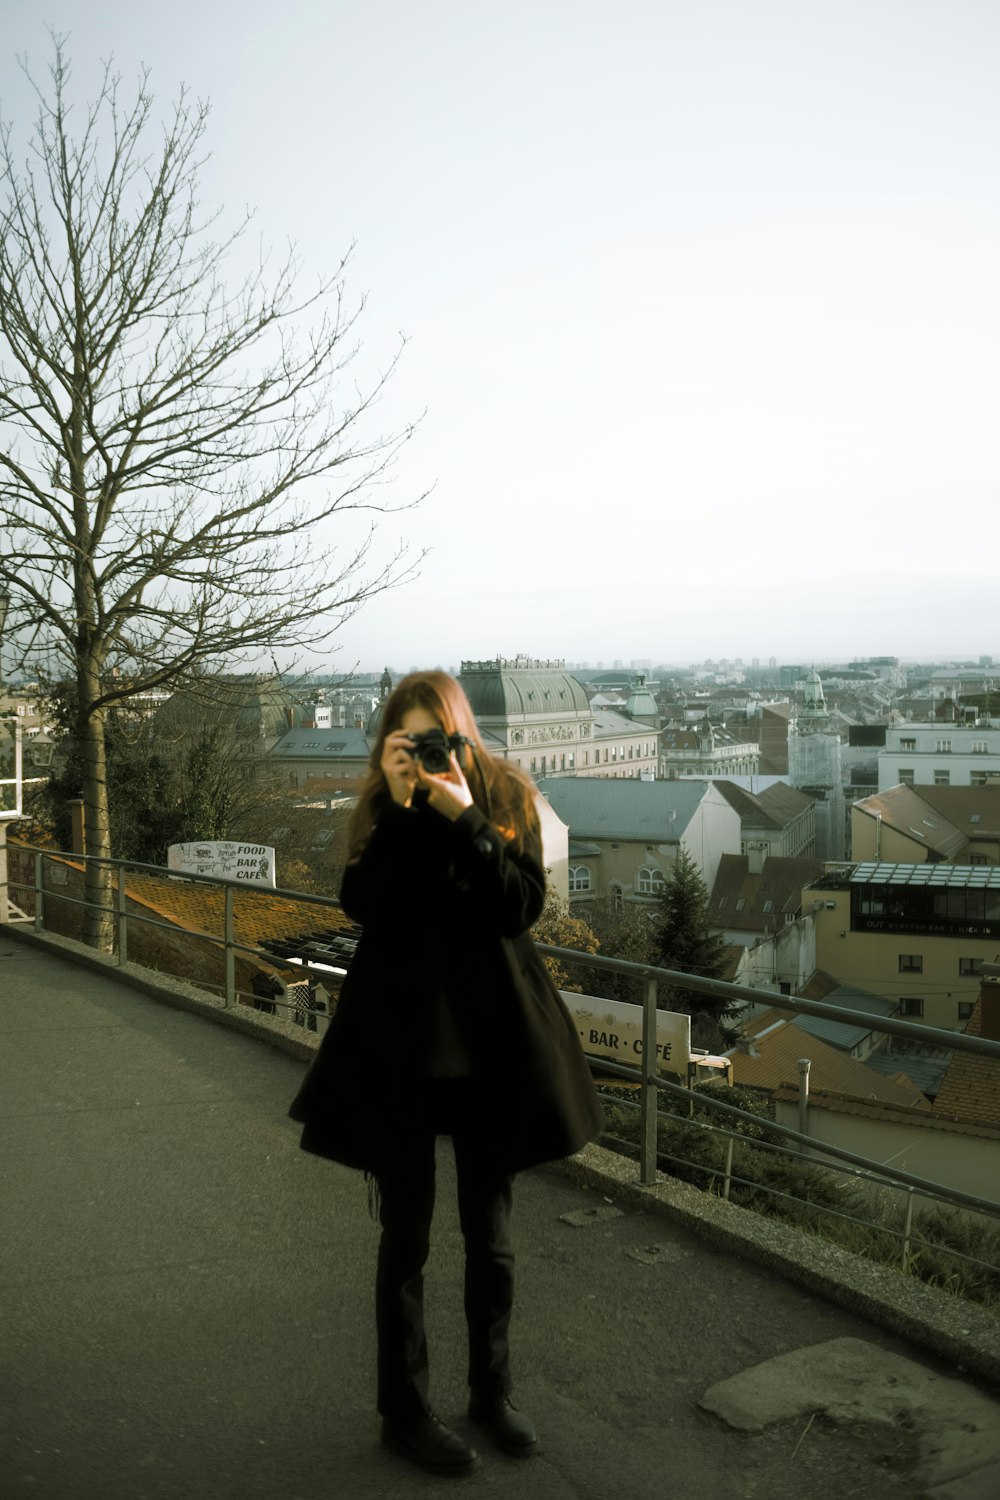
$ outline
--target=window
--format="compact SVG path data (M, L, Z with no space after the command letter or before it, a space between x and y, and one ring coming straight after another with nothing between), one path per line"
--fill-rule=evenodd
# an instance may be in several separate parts
M738 897L736 901L736 911L739 912L745 908L746 904L746 899L743 897Z
M912 768L900 768L899 773L899 780L901 785L914 785L914 772Z
M914 954L899 954L898 961L898 971L902 973L907 972L922 973L922 955Z
M620 912L623 908L623 895L621 886L617 883L612 883L609 887L609 897L613 911Z
M916 738L904 738L906 737L900 739L900 749L904 751L916 751Z
M980 853L973 853L968 856L968 861L970 865L979 865L977 866L989 865L991 861L988 855Z
M981 973L983 961L981 958L959 958L959 976L977 976Z
M970 1019L974 1009L974 1002L958 1002L958 1019L961 1021L966 1021Z
M977 741L973 741L971 747L972 753L983 754L988 753L988 742L981 740Z
M718 905L720 911L724 911L728 904L728 896L723 895L720 899Z
M773 911L773 900L767 899L763 904L763 913L769 913Z
M934 785L939 786L946 786L950 785L950 772L945 769L935 769L934 774Z
M649 895L661 895L665 888L666 882L663 872L657 866L644 866L638 871L637 886L638 894Z
M568 876L568 889L570 893L590 892L592 888L591 873L587 867L578 865L569 867Z
M936 746L936 753L950 753L952 748L952 742L950 738L937 739Z
M923 1012L924 1002L922 998L912 997L903 997L900 1003L900 1015L906 1017L923 1017Z
M982 787L989 784L989 773L981 771L972 771L970 774L970 785Z

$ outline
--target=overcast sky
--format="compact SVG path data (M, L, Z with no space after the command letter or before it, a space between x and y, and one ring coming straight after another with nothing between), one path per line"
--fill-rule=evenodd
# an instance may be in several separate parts
M164 108L184 82L213 105L203 197L235 218L250 203L266 244L295 240L310 271L329 270L354 241L348 291L367 298L358 375L389 362L401 332L409 343L378 419L387 431L427 411L397 468L392 497L402 505L434 485L421 507L384 519L377 548L431 548L413 583L373 603L331 639L331 665L404 667L521 652L576 661L680 661L726 656L820 660L883 652L907 657L1000 655L997 585L1000 427L1000 5L996 0L614 0L179 0L156 6L118 0L1 0L0 110L22 128L30 111L13 55L26 52L40 74L50 57L44 18L69 35L76 87L91 93L99 59L112 53L127 82L146 61Z

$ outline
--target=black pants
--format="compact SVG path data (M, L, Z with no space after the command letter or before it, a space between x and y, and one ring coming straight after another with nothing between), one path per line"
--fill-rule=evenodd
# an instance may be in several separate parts
M513 1299L513 1255L507 1230L512 1199L511 1178L483 1169L484 1154L471 1116L475 1085L468 1079L428 1081L434 1099L425 1116L428 1123L407 1138L398 1169L379 1175L381 1235L376 1278L376 1321L378 1341L378 1411L393 1418L405 1418L427 1404L428 1360L423 1311L423 1269L427 1259L435 1190L435 1143L438 1132L452 1134L456 1164L459 1217L465 1245L464 1303L468 1329L468 1381L473 1393L492 1396L510 1391L508 1331Z

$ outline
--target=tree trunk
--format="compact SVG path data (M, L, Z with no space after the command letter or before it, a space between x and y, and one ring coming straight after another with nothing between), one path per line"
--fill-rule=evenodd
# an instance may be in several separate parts
M108 813L105 732L103 712L92 707L99 694L99 676L94 664L82 664L79 672L80 706L79 736L82 751L85 847L85 854L107 860L111 854ZM88 858L86 863L83 937L88 944L104 951L111 951L114 944L114 919L112 911L114 884L110 865Z

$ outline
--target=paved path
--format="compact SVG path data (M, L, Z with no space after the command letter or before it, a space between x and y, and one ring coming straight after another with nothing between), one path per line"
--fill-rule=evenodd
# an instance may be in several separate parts
M514 1339L519 1398L537 1419L545 1451L526 1463L486 1451L480 1473L460 1482L431 1479L379 1449L373 1405L372 1275L376 1238L360 1176L302 1154L285 1112L303 1066L259 1042L166 1006L0 932L0 1490L6 1500L362 1500L457 1492L547 1500L672 1497L685 1500L798 1500L810 1493L913 1500L916 1440L911 1426L787 1418L755 1431L739 1430L698 1404L710 1388L767 1359L835 1339L863 1340L872 1350L918 1358L904 1343L769 1273L713 1250L661 1218L630 1210L606 1218L591 1211L615 1206L551 1169L524 1174L517 1183L514 1224L519 1273ZM461 1423L464 1405L460 1254L449 1147L441 1144L439 1208L428 1280L433 1396L442 1415Z

